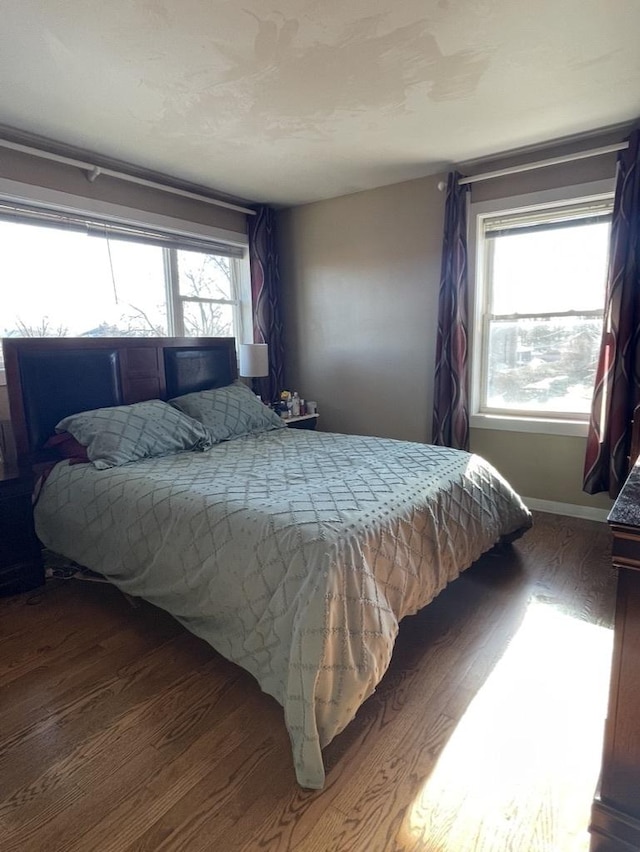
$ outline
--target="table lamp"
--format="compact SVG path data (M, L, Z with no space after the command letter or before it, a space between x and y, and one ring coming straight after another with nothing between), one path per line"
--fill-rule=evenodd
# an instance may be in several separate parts
M258 394L256 378L269 376L268 348L268 344L257 344L240 344L239 349L239 373L240 377L252 379L252 389L254 393Z

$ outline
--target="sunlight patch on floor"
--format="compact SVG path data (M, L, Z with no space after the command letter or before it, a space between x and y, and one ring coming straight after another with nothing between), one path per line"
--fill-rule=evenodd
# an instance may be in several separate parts
M521 627L456 728L406 818L401 835L406 848L455 852L502 852L506 850L557 852L581 852L588 849L588 827L590 807L599 774L608 692L613 631L577 619L535 599L529 605Z

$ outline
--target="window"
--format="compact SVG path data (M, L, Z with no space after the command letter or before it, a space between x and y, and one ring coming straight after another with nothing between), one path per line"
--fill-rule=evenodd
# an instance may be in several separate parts
M175 254L177 265L177 274L173 280L177 282L176 317L176 327L187 336L236 336L236 330L242 326L241 315L241 301L239 293L239 280L237 262L225 256L178 250Z
M50 212L13 208L0 219L0 253L3 263L3 283L0 289L0 337L29 336L235 336L242 342L251 332L250 288L245 247L155 232Z
M609 196L580 201L477 214L476 303L473 366L473 426L488 426L500 419L522 419L587 423L601 338L612 201Z

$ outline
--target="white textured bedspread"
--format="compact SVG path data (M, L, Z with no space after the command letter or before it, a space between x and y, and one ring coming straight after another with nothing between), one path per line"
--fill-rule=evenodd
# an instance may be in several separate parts
M530 513L503 478L482 458L451 449L384 439L284 429L217 445L205 453L191 452L141 461L107 471L89 465L57 464L45 483L35 510L37 533L45 546L109 577L121 589L166 609L225 656L253 674L263 689L282 704L292 743L297 780L302 787L321 788L325 780L321 749L344 728L381 679L389 663L400 619L426 605L453 579L502 537L531 525Z

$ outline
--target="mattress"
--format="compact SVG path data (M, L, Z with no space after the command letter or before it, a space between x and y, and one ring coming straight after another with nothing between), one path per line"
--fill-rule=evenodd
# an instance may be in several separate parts
M35 510L36 530L44 546L110 578L121 589L165 609L224 656L246 669L283 706L298 783L305 788L322 788L325 779L321 750L346 726L382 678L389 663L400 619L426 605L452 580L503 537L515 537L531 525L530 513L508 483L482 458L456 450L387 439L283 429L221 443L206 452L187 452L144 460L106 470L60 461L44 482Z

